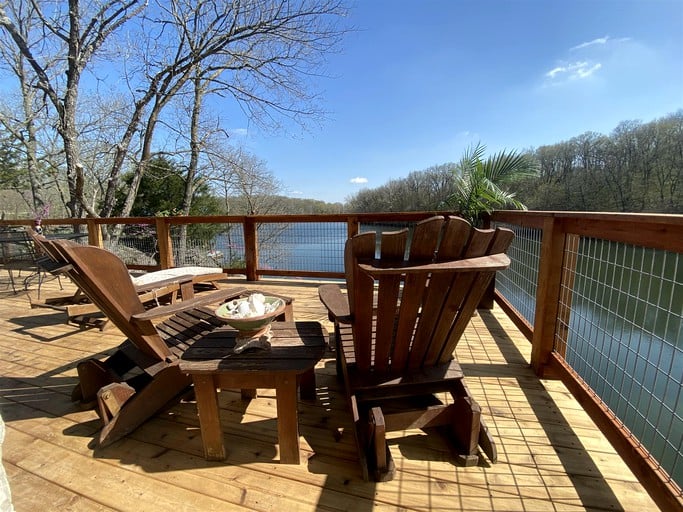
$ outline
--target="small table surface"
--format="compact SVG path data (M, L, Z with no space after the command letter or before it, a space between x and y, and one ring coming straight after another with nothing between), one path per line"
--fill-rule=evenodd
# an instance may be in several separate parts
M310 360L319 361L324 353L327 331L317 322L272 322L271 327L273 335L271 341L271 350L248 350L238 354L233 351L237 334L236 330L228 326L217 328L196 342L184 352L180 364L181 371L192 374L228 371L293 371L310 369Z
M302 398L315 398L315 384L314 367L324 354L327 332L318 322L272 322L271 350L248 350L238 354L233 352L237 331L230 327L220 327L196 342L185 351L179 363L179 370L193 377L205 455L208 460L223 460L225 455L216 390L220 388L238 388L243 390L243 396L255 396L244 392L261 388L276 389L278 431L280 450L280 463L299 463L299 446L297 392L300 384Z

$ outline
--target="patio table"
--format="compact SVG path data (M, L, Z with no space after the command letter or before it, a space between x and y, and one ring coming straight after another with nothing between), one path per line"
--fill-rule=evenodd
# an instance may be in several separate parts
M314 400L316 395L314 367L324 354L327 332L318 322L273 322L271 350L248 350L238 354L233 351L237 331L227 326L219 328L197 341L185 351L179 364L180 370L192 377L197 402L204 453L207 460L223 460L226 455L218 405L217 389L224 388L241 389L243 397L255 397L257 388L276 389L278 434L281 463L300 464L299 443L297 391L300 387L302 399Z

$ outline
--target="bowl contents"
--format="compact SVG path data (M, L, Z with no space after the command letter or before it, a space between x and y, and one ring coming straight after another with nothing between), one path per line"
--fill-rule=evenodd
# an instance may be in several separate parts
M259 293L255 293L244 299L231 301L227 303L227 311L231 318L247 318L261 316L275 311L282 305L282 300L278 299L268 302L263 294Z

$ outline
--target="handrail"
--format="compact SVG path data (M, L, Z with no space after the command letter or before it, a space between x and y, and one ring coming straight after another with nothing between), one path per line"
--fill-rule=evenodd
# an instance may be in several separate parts
M452 215L451 212L424 212L371 213L363 214L311 214L187 216L139 217L124 217L73 219L45 219L41 221L44 227L69 225L79 230L81 225L88 228L88 244L103 247L106 238L102 231L102 226L113 225L146 225L155 229L159 257L157 265L131 265L132 268L146 270L172 268L175 264L171 230L173 226L200 224L222 224L242 226L242 235L244 242L244 267L238 268L233 267L222 269L229 274L244 273L249 281L256 281L263 275L321 278L343 278L343 271L327 271L276 269L261 268L259 264L260 251L258 233L259 226L270 224L341 223L346 224L346 237L358 234L361 224L402 222L412 223L437 215ZM33 220L0 220L0 226L22 225L33 226Z

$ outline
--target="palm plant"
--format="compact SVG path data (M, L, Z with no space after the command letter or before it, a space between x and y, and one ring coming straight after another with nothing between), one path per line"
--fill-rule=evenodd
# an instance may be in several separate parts
M515 194L509 191L505 187L522 178L533 176L538 174L538 166L529 156L512 151L507 152L504 150L484 160L486 147L481 144L468 148L460 161L453 170L455 190L444 202L447 207L459 211L461 215L474 225L481 226L484 213L490 213L497 208L527 209L525 205L515 198Z

